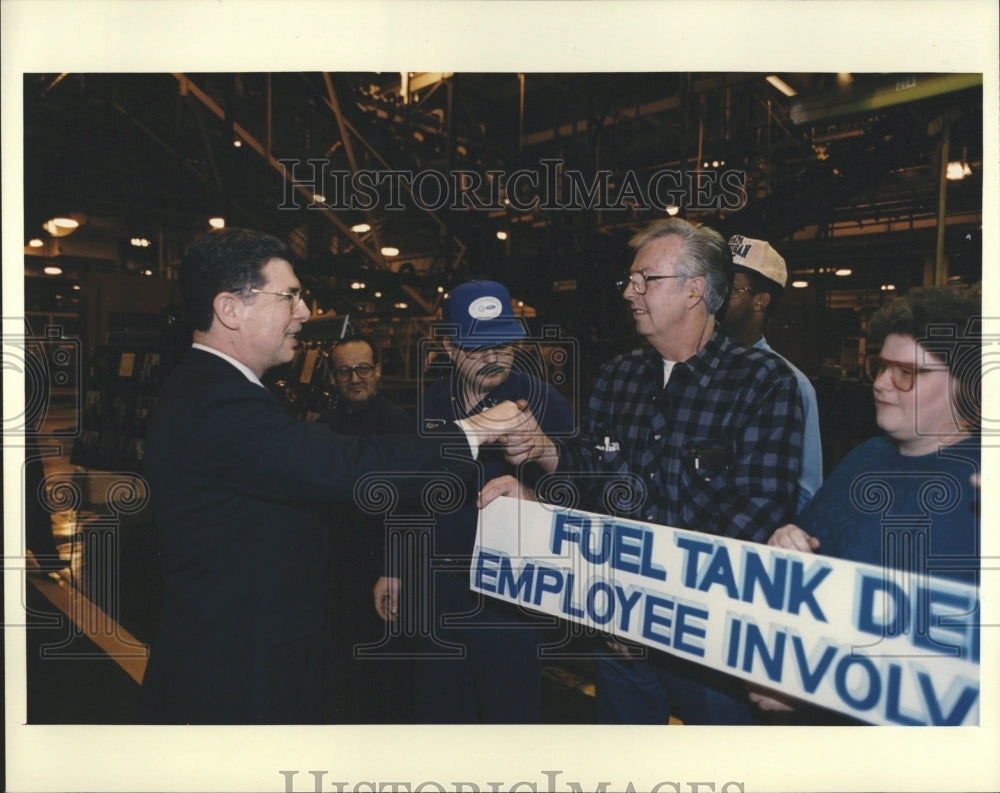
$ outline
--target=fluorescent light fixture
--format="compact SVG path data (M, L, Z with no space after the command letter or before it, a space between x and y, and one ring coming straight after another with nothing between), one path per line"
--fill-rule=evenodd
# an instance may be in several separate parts
M835 271L835 275L842 277L850 276L853 272L851 268L840 268Z
M787 97L794 97L797 93L797 91L776 75L770 75L765 78L767 82Z
M62 274L63 272L62 268L58 266L52 265L44 267L43 272L47 275L57 276Z
M390 246L385 246L380 249L381 255L388 257L393 257L398 256L400 252L398 248Z
M363 234L368 232L371 230L371 226L367 223L360 223L351 227L351 232L358 234Z
M801 289L809 286L808 281L804 280L796 280L791 283L793 288Z

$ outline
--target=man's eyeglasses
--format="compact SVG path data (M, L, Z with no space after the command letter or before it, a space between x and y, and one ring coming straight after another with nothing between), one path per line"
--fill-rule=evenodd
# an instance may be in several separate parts
M491 354L498 356L503 356L512 352L512 346L509 344L501 344L492 346L475 349L463 349L463 353L469 358L475 360L483 358Z
M648 283L655 280L677 278L687 278L688 276L678 274L670 275L647 275L642 271L630 273L615 283L618 290L623 292L630 283L636 295L644 295L647 290Z
M925 374L934 371L948 370L948 366L921 367L905 362L889 360L876 355L866 357L866 372L873 384L884 370L888 369L893 388L901 392L908 392L913 389L917 375Z
M362 363L351 366L340 366L333 369L333 374L337 381L344 382L351 380L353 375L357 374L360 379L364 380L369 378L373 375L375 368L374 364Z
M753 289L752 287L740 286L733 285L731 288L731 293L752 294L756 294L757 290Z
M300 302L306 301L310 294L305 290L300 289L289 291L271 291L254 288L250 288L248 291L254 294L267 294L279 296L288 299L290 304L290 313L294 313Z

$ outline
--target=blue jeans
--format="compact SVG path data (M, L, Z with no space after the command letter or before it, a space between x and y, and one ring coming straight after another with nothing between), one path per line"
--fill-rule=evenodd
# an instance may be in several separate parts
M597 719L602 724L667 724L671 713L686 724L715 725L751 725L760 723L754 706L750 703L742 681L706 667L647 649L647 660L626 660L616 656L602 656L595 659Z

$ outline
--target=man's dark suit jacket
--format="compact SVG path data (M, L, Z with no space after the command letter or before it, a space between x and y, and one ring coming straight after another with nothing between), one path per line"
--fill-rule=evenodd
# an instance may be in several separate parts
M327 603L329 526L321 508L333 501L351 501L355 481L367 472L467 468L471 453L463 437L449 437L450 459L443 459L441 439L411 436L354 437L335 435L326 425L292 420L274 397L221 357L192 348L173 372L162 393L147 432L144 464L164 578L164 601L141 692L138 720L147 723L307 723L325 720L327 705L324 609Z

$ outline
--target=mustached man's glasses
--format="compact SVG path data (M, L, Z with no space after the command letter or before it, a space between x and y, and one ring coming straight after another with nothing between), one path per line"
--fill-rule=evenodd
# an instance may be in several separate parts
M478 360L491 355L499 358L513 353L513 347L509 344L500 344L487 347L472 349L462 349L465 356L474 360Z
M623 292L630 284L637 295L644 295L648 287L648 283L656 280L678 278L687 278L688 276L676 274L672 275L647 275L642 272L634 272L615 282L618 290Z
M282 297L289 300L290 308L290 313L294 313L300 303L309 300L309 295L308 291L300 289L282 292L280 291L271 291L253 288L247 290L254 294L268 294Z
M884 371L888 370L893 387L899 392L908 392L913 389L917 376L935 371L947 371L948 367L944 365L929 367L921 367L905 362L889 360L876 355L866 357L866 371L873 384Z
M351 379L354 374L357 374L360 379L365 380L371 377L375 370L375 365L367 363L362 363L351 366L341 366L333 369L333 374L337 381L345 382Z

